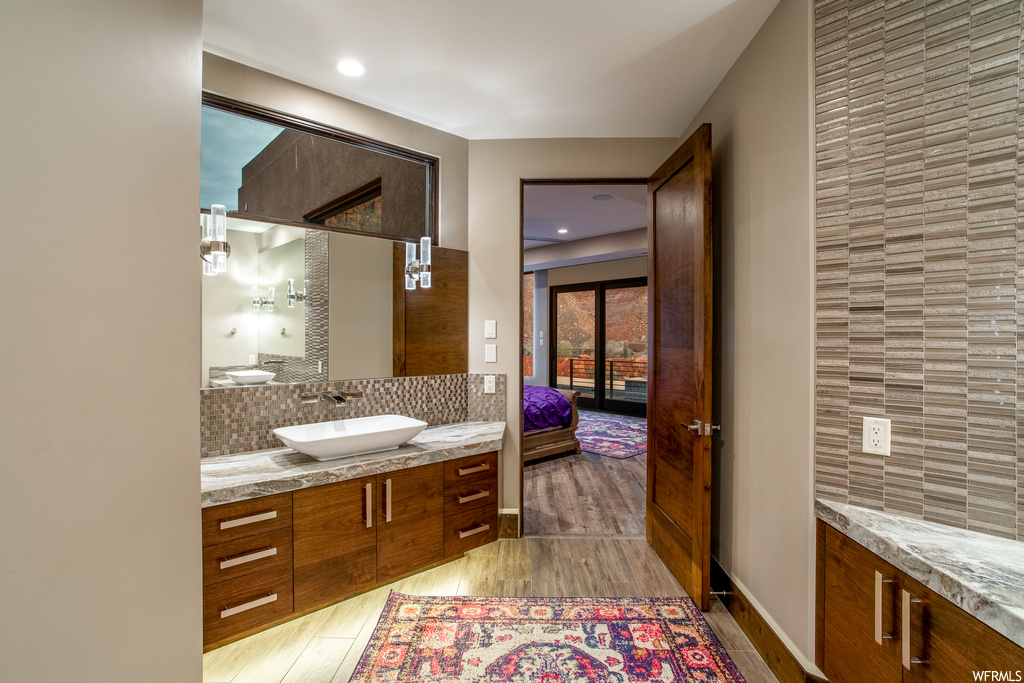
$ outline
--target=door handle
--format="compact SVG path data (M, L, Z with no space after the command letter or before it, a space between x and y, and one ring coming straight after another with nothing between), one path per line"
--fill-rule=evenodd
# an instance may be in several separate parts
M685 427L688 430L694 432L699 436L703 430L703 425L702 421L698 420L694 420L693 424L687 425L686 423L680 422L680 425Z
M891 634L883 634L883 584L891 584L893 580L884 579L882 574L876 570L875 575L874 632L875 639L878 644L882 644L883 639L887 639L892 638Z
M901 635L902 641L902 663L905 669L910 670L912 664L919 664L923 661L911 655L911 617L910 612L912 603L920 603L921 599L913 599L908 591L902 589L902 631Z

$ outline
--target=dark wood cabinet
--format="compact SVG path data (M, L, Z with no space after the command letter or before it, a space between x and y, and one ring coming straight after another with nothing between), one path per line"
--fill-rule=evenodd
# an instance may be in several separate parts
M444 504L442 463L438 463L377 475L377 487L381 497L376 509L377 525L377 582L386 583L411 571L438 563L443 559L443 514Z
M293 516L295 589L294 593L295 609L300 612L331 602L374 585L377 581L377 530L375 526L374 494L376 483L374 476L294 491Z
M497 453L492 452L254 499L203 509L204 579L204 646L209 649L457 556L497 538Z
M1024 670L1024 650L971 615L830 526L826 525L817 551L825 556L817 579L825 585L819 593L819 642L818 662L831 683L938 683L973 680L973 672L994 671L1015 673Z
M880 683L899 683L901 679L897 628L898 616L895 579L898 571L883 560L830 527L826 531L825 587L826 601L824 671L831 683L855 683L868 680Z

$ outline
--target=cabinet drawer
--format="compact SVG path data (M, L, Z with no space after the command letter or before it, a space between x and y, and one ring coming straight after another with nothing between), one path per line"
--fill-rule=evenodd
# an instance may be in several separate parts
M204 585L209 585L281 566L292 567L292 530L288 528L251 536L211 546L205 547L203 553L203 573Z
M497 504L486 506L444 518L444 554L445 558L459 555L471 549L493 541L497 540Z
M292 527L292 493L290 492L202 509L203 547L274 530Z
M248 575L208 586L204 590L203 620L204 624L204 644L211 644L261 625L290 615L293 611L292 596L292 575L290 566Z
M477 481L497 476L497 451L479 455L466 457L446 462L444 472L444 483L446 487L469 481Z
M456 485L450 485L445 488L444 516L446 517L489 505L493 506L497 504L498 496L496 477L491 477L481 481L462 482Z

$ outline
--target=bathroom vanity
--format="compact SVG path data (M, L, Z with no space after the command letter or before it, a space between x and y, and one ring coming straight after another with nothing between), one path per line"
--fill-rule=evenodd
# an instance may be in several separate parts
M321 462L287 449L205 458L202 463L204 617L204 649L210 649L434 565L440 564L497 538L498 496L497 468L505 422L475 422L427 428L418 437L392 451Z
M833 683L979 680L973 672L1008 672L1009 677L986 680L1019 680L1024 674L1024 543L837 503L816 501L817 527L817 596L816 663Z

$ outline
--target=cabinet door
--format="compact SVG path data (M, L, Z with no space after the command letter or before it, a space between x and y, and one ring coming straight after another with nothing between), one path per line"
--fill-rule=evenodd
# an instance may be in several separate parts
M898 683L902 680L898 635L898 570L829 526L826 532L825 598L824 613L824 672L831 683L858 683L866 680L875 683ZM876 640L876 570L890 583L881 583L881 632L893 636L882 640L880 645Z
M328 603L376 584L377 536L374 509L377 504L373 476L360 479L304 489L294 493L293 506L294 605L297 612Z
M1024 650L945 599L905 574L902 580L902 589L907 591L909 600L920 600L909 604L909 622L906 629L910 635L910 668L903 670L903 682L908 683L928 682L932 683L974 680L972 672L996 671L1009 673L1009 677L989 680L1016 680L1017 672L1024 672Z
M378 475L377 480L380 502L377 506L377 580L382 583L440 561L443 557L443 463L437 463Z

